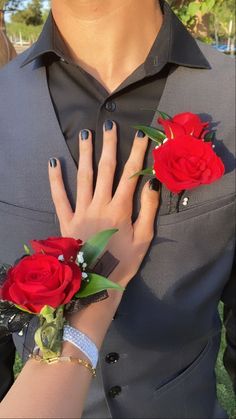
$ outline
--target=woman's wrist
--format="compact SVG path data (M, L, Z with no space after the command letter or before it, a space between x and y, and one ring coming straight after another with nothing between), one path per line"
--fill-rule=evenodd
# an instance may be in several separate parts
M69 325L80 331L85 334L94 342L99 350L101 346L106 333L111 323L115 313L118 307L122 297L122 292L114 290L109 290L108 293L109 297L106 299L97 303L92 303L92 304L76 313L68 315L67 318Z

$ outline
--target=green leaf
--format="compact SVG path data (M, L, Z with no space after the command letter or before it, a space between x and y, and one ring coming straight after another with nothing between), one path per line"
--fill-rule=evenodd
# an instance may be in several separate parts
M118 230L119 229L108 229L110 230L105 230L98 233L91 238L82 246L81 250L84 254L84 259L88 266L92 265L102 253L106 247L110 239Z
M170 116L167 114L158 110L157 111L164 120L167 120L172 119L171 116Z
M204 140L206 142L213 142L215 139L215 131L211 131L213 132L209 132L205 135Z
M155 128L154 128L147 126L141 125L132 126L132 127L138 130L142 130L149 138L160 145L161 145L166 136L163 132Z
M31 254L29 247L25 244L24 245L24 249L26 254L29 255Z
M212 8L213 8L215 4L215 0L205 0L201 5L201 11L203 15L210 12Z
M119 285L100 275L94 273L90 273L89 272L88 277L89 282L88 283L84 283L81 290L75 295L76 298L80 298L87 297L89 296L108 289L116 289L120 291L124 291L124 288Z
M137 176L146 175L153 175L153 168L147 168L143 170L142 170L138 172L137 172L130 177L130 179Z
M198 12L200 8L200 4L198 3L193 2L189 4L188 7L188 12L190 16L195 16L197 12Z

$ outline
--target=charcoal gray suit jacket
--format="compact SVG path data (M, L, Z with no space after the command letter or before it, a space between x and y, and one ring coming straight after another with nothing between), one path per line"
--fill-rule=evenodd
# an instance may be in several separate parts
M222 179L210 185L200 187L184 193L180 200L163 188L161 208L155 224L155 237L137 276L129 285L101 350L98 379L93 383L84 416L90 418L96 417L135 418L219 418L227 416L217 403L215 374L214 369L220 341L221 325L217 309L220 299L227 303L228 346L228 363L230 368L234 355L232 337L230 330L235 302L232 274L235 242L235 151L234 134L235 112L234 83L235 77L233 59L218 52L211 47L198 42L199 46L211 65L211 69L197 69L178 66L169 76L158 108L171 115L186 111L194 112L201 115L204 120L210 120L217 131L215 149L225 163L226 172ZM22 255L22 245L31 239L59 235L59 226L50 194L47 170L48 159L54 155L61 160L66 187L73 207L75 202L77 168L65 142L57 120L48 90L45 69L36 62L21 68L25 53L14 60L0 72L0 261L11 264L14 260ZM24 331L25 347L20 336L16 337L17 344L26 360L27 348L32 335L29 329ZM151 125L157 128L157 112ZM152 158L150 149L148 159L150 164Z

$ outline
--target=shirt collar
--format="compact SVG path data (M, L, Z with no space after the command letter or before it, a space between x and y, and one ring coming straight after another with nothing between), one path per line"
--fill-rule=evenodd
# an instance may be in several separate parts
M159 71L167 62L183 66L210 69L211 67L209 63L199 47L196 41L171 9L167 2L164 0L162 7L164 19L160 30L144 63L144 66L146 75L152 75ZM50 10L49 15L42 31L37 41L34 45L26 59L22 63L21 67L26 65L47 53L51 53L60 58L70 61L69 54L65 43L57 27Z

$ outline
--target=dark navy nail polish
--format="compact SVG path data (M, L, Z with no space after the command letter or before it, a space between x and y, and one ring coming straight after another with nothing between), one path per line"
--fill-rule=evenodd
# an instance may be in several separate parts
M104 124L105 130L105 131L112 130L113 126L113 121L109 120L106 120Z
M142 130L138 130L137 135L137 137L142 138L146 137L145 136L145 134Z
M87 140L89 136L89 131L85 129L81 130L81 139L83 140Z
M49 159L50 167L54 168L57 167L57 160L55 158L51 158Z
M149 189L152 190L156 191L157 193L160 189L160 185L161 187L160 181L156 178L154 178L150 180L149 183Z

